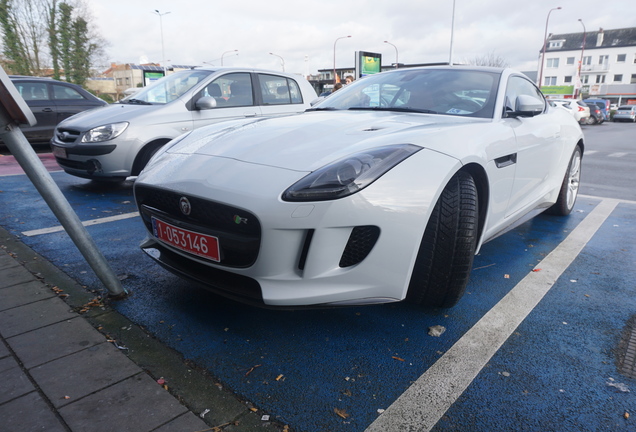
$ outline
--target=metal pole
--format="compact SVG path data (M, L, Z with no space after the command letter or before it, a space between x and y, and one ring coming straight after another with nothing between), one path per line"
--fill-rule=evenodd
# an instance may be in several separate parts
M583 33L583 39L581 55L581 59L579 63L578 72L578 80L580 84L581 88L582 88L581 72L583 59L584 59L584 53L586 41L586 29L582 19L578 19L578 21L582 24L584 32ZM580 92L580 88L577 88L575 94L575 99L578 99Z
M223 57L227 54L233 52L238 52L238 50L234 49L236 50L230 50L223 53L222 52L221 61L221 66L223 66Z
M453 0L452 15L451 32L450 43L449 62L449 66L452 66L453 50L454 29L455 13L455 0Z
M280 58L282 67L282 71L285 72L285 62L282 56L275 54L271 52L269 54Z
M397 46L388 41L385 41L383 42L393 46L395 48L396 56L395 68L397 69L399 66L398 54L398 50Z
M546 20L545 30L544 35L544 42L542 50L541 65L538 85L540 89L541 88L543 84L542 83L545 54L547 42L547 35L548 23L550 15L553 10L558 10L562 9L561 7L557 7L550 10L548 13Z
M21 166L42 197L49 206L75 244L98 277L107 288L111 296L123 297L127 294L117 277L70 205L53 179L40 160L20 129L0 111L0 120L4 126L0 133L0 137Z
M334 42L333 53L333 73L334 75L333 80L335 86L336 82L336 44L338 40L351 37L351 35L346 36L337 38Z
M162 64L164 71L164 75L166 74L165 61L164 43L163 34L162 20L162 16L170 13L171 12L160 13L158 9L154 11L159 17L160 21L160 33L161 37L162 55Z

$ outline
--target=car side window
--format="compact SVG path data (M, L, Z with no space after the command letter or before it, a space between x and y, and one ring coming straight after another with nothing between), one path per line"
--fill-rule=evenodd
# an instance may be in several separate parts
M52 85L54 99L59 100L81 100L85 98L76 90L70 87L63 86L59 85Z
M518 96L523 95L531 96L544 102L545 106L545 98L539 89L530 81L520 76L511 76L508 81L505 97L505 102L504 111L515 111L515 104Z
M258 75L263 103L265 105L298 104L302 104L302 96L297 82L291 79L284 77L266 74L260 74Z
M232 73L223 76L215 80L214 83L219 84L226 102L222 107L245 106L250 106L254 104L252 84L251 81L251 77L249 73Z
M16 87L21 95L25 101L41 101L50 99L46 83L18 83Z

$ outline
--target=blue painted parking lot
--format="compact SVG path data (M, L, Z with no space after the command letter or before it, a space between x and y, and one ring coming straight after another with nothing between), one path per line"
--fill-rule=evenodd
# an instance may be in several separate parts
M135 208L130 182L110 189L56 171L52 175L117 274L132 295L111 305L171 348L210 372L222 385L297 431L431 430L438 431L563 431L636 430L629 413L636 414L636 400L629 390L636 388L636 379L620 373L630 321L636 312L635 286L636 274L636 202L582 196L570 218L541 216L485 245L475 260L467 295L453 309L423 309L408 304L302 311L276 311L253 308L220 298L164 271L137 248L145 234ZM0 176L0 225L89 289L102 289L98 280L24 174ZM445 331L436 337L428 333L436 325Z

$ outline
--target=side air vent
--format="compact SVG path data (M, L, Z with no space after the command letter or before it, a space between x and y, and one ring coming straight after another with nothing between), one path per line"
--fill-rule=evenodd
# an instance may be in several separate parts
M378 226L360 226L354 228L352 231L339 263L339 267L349 267L357 264L363 261L369 254L379 238L380 230Z

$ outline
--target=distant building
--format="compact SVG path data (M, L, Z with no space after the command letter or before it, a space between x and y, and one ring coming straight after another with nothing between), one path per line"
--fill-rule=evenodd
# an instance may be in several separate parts
M547 96L584 98L591 97L608 99L617 104L636 104L636 27L622 29L593 31L584 33L550 34L547 39L544 62L540 61L544 47L540 47L538 76L542 76L541 89ZM543 71L540 70L543 62Z
M172 65L165 68L156 64L142 64L140 65L127 63L123 64L111 63L111 67L101 73L99 77L91 78L86 82L86 87L98 93L106 93L111 95L115 100L119 100L126 92L126 90L143 87L148 85L155 80L164 76L164 73L169 74L181 70L191 69L197 66L181 65Z

